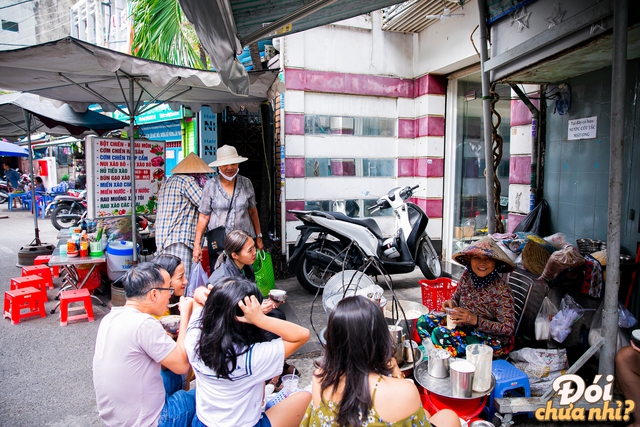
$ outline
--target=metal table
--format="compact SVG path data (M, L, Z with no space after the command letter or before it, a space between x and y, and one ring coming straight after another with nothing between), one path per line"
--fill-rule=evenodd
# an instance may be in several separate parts
M67 239L59 239L58 246L54 251L49 262L49 266L60 266L66 274L64 280L64 284L58 293L57 300L62 291L72 288L77 289L82 289L97 266L102 263L106 263L106 258L104 254L99 257L60 257L59 246L65 244ZM77 266L91 264L91 268L86 276L81 280L77 270ZM105 308L106 303L92 293L91 297L96 300ZM59 306L59 302L50 312L53 314Z
M472 391L471 397L468 398L453 396L450 377L442 378L436 378L428 374L428 363L424 362L415 367L413 375L416 382L430 392L444 397L463 400L476 399L489 395L495 386L495 378L492 374L491 386L488 390L481 392Z

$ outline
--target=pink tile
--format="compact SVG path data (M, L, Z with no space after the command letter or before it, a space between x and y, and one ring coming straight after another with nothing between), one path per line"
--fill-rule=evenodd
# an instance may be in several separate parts
M509 213L508 216L507 232L511 234L516 227L525 217L525 215L522 215Z
M444 76L429 74L420 77L415 80L414 87L414 96L416 97L429 94L436 95L445 95L446 93L447 80Z
M285 114L285 134L290 135L304 135L305 118L304 114Z
M415 159L411 158L398 158L398 177L411 177L415 176Z
M511 156L509 160L510 164L509 181L510 184L529 184L531 181L531 156Z
M429 218L442 218L443 203L442 199L428 199L411 197L410 201L416 204L423 209Z
M321 71L316 71L286 68L285 73L285 84L287 89L329 93L355 94L360 95L414 98L414 80L361 74L351 74Z
M286 201L286 210L305 210L305 202L303 201ZM292 214L288 212L286 214L286 221L294 221L298 219Z
M528 108L523 102L518 99L513 99L515 100L511 100L510 125L513 126L517 126L527 124L531 124L532 116L531 112ZM532 98L532 102L537 109L539 106L539 100L533 99Z
M285 158L285 176L289 178L301 178L305 177L305 162L304 158Z
M424 116L417 119L418 122L417 127L417 137L428 136L444 136L444 130L445 122L444 117L438 116Z
M419 158L415 160L417 164L416 169L416 176L423 177L443 177L444 175L443 170L444 160L440 158Z
M416 120L412 119L398 119L398 138L408 138L412 139L416 137Z

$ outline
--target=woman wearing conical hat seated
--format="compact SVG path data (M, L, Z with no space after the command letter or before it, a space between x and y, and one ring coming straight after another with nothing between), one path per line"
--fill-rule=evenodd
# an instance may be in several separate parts
M515 265L490 237L486 237L453 255L453 259L463 265L465 269L456 290L450 299L443 302L442 311L448 313L451 321L455 323L455 328L447 328L446 313L434 313L425 315L419 318L417 325L419 333L423 341L428 339L437 347L447 349L452 356L464 356L467 344L486 344L493 348L494 356L499 356L507 353L513 348L515 325L514 299L510 288L500 274L512 271Z

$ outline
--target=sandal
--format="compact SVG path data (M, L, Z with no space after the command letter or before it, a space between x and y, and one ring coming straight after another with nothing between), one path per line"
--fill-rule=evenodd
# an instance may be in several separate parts
M281 391L282 387L283 388L281 376L276 376L269 381L268 384L272 384L274 387L274 393Z

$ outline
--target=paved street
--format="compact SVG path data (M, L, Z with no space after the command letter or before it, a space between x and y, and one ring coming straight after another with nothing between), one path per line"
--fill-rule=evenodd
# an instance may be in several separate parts
M71 427L102 426L96 410L91 371L94 344L98 326L108 309L95 304L94 309L96 321L92 323L84 321L70 324L66 327L59 327L59 313L52 315L48 312L57 302L53 299L57 289L48 291L50 302L46 304L48 316L44 319L34 317L14 326L7 318L0 322L0 387L2 394L0 401L0 425L15 427L30 426ZM33 218L29 212L18 210L9 213L6 203L0 206L0 215L8 215L9 218L0 219L0 292L10 288L10 279L20 275L20 269L16 266L20 248L29 244L34 239ZM306 327L311 327L310 314L313 305L313 324L318 332L326 325L326 317L319 297L314 304L314 297L299 286L295 277L277 282L277 288L288 290L288 301L283 307L289 319ZM291 362L302 371L301 386L306 386L311 376L313 359L321 353L316 335L312 332L312 338L293 358ZM422 277L419 272L394 278L394 285L399 299L420 300L420 292L416 282ZM48 219L39 220L41 241L55 244L57 232ZM388 290L384 296L391 298Z

